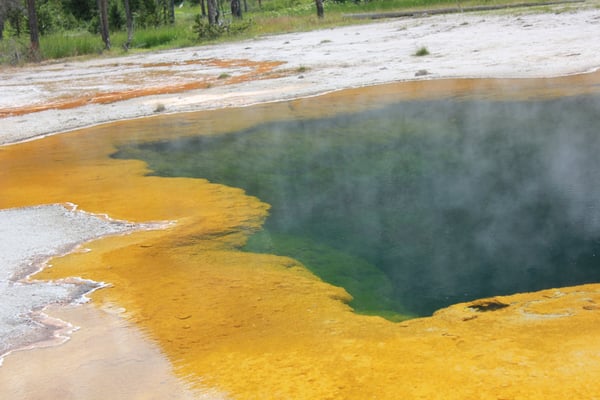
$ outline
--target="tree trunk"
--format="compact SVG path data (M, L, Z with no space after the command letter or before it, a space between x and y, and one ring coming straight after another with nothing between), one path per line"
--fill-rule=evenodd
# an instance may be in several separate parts
M205 0L200 0L201 8L201 12L203 17L206 17L207 15L205 3Z
M208 18L209 24L212 25L216 25L218 22L218 17L219 13L217 0L207 0Z
M246 12L248 12L248 7L247 0L244 0L244 12L248 13Z
M324 13L323 0L315 0L317 10L317 14L318 18L322 18L324 17Z
M33 60L38 61L39 59L39 33L37 15L35 5L35 0L27 0L28 15L30 35L31 51L31 55Z
M99 15L100 29L101 36L105 46L105 49L108 50L111 48L110 39L108 19L108 0L98 0Z
M240 0L231 0L231 4L230 2L232 16L236 18L242 18L242 12Z
M0 40L4 39L3 38L3 33L5 25L5 22L7 18L10 6L9 3L3 0L0 4Z
M127 38L127 40L123 47L127 50L128 50L130 46L133 39L133 18L129 0L124 0L124 5L126 16Z
M169 0L169 22L172 26L175 22L175 4L174 0Z

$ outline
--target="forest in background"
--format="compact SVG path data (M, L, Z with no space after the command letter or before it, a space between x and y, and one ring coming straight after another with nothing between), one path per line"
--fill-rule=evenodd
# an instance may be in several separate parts
M191 46L218 40L230 40L283 32L301 31L357 23L349 14L356 13L427 9L439 7L455 7L460 9L474 5L506 4L519 0L0 0L0 64L19 65L27 62L87 55L117 54L133 50L175 48Z

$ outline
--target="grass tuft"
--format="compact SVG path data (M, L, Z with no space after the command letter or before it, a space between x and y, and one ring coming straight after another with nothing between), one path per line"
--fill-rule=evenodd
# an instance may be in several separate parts
M419 57L429 55L430 53L427 48L423 46L424 47L419 48L414 54L414 56L418 56Z

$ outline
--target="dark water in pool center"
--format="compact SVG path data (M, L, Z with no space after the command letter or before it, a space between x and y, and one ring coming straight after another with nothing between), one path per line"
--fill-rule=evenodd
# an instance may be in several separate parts
M450 304L490 296L600 281L600 96L584 96L542 101L475 101L447 100L400 102L380 109L322 119L267 123L243 131L186 138L120 148L114 157L145 159L156 175L198 177L240 188L273 206L263 231L252 236L246 250L292 256L328 282L344 287L355 297L351 304L358 312L387 314L395 312L423 315Z

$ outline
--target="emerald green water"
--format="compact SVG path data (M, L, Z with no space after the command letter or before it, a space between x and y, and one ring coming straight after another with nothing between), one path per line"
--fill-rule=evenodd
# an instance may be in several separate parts
M250 238L246 251L275 253L296 258L324 280L346 288L354 297L352 307L363 313L426 315L445 305L483 297L600 281L600 96L581 96L542 101L470 101L454 99L401 102L375 110L337 115L330 118L261 124L245 130L215 135L198 131L198 136L120 148L114 157L144 159L156 175L198 177L241 188L273 206L263 231Z

